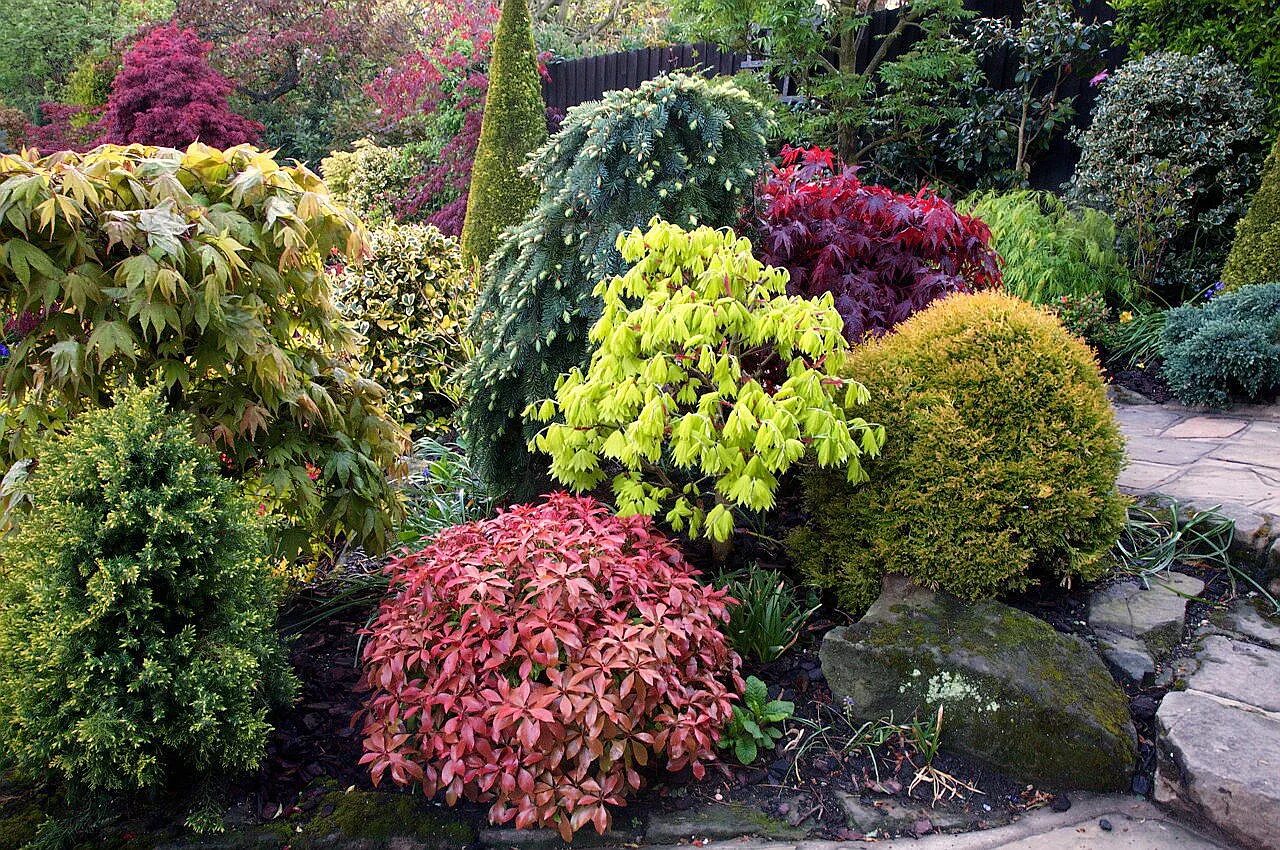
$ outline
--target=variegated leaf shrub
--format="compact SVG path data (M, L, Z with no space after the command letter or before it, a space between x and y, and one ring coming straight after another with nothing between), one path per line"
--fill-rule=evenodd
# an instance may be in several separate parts
M567 840L588 824L602 834L610 824L610 810L642 787L644 770L659 765L703 776L740 691L739 660L721 631L728 618L726 593L700 584L675 545L643 517L619 517L594 499L555 493L542 504L517 506L491 519L441 531L426 548L395 559L389 564L390 589L369 629L363 656L365 684L373 691L363 721L364 757L375 783L419 784L426 794L490 804L490 820L522 828L553 827Z
M847 415L847 409L867 400L863 386L836 373L846 348L841 319L829 293L815 299L786 296L787 272L764 265L752 255L750 242L727 229L698 228L690 231L656 219L645 232L637 228L618 237L618 248L631 270L598 285L594 294L603 299L603 313L589 334L596 349L587 370L573 369L559 382L555 399L532 405L526 415L545 421L560 417L534 437L530 445L551 456L551 476L577 490L590 490L610 479L617 507L622 514L662 515L673 530L722 542L731 538L737 512L771 510L781 476L796 464L814 458L819 466L844 468L849 482L865 480L859 456L878 453L884 430Z
M87 154L0 156L0 305L9 313L30 315L29 328L1 365L0 461L7 465L30 456L34 439L80 411L112 405L115 390L126 382L159 383L172 410L192 417L198 436L220 450L226 472L243 480L266 513L281 520L277 543L288 552L340 536L378 550L388 541L400 504L386 477L405 445L403 432L387 415L378 386L362 378L349 361L356 339L335 308L324 262L333 252L359 254L365 247L360 224L331 202L320 179L302 166L285 166L250 146L221 151L196 143L185 151L141 146L104 146Z

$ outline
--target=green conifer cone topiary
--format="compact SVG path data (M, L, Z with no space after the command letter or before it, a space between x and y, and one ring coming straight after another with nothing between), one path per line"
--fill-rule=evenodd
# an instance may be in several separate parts
M496 32L480 140L476 151L461 242L463 261L468 267L485 264L493 252L499 235L507 227L521 221L538 197L538 188L534 179L520 171L528 155L547 139L545 108L527 0L505 0Z
M1221 278L1228 288L1234 289L1247 284L1265 283L1280 280L1280 141L1278 139L1263 168L1261 185L1253 197L1247 213L1238 224L1235 238Z

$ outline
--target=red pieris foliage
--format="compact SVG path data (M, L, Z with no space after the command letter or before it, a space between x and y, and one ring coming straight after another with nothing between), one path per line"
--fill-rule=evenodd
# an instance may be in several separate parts
M838 166L831 151L819 148L800 149L784 147L781 166L775 166L759 190L756 226L762 261L790 271L789 293L814 297L830 291L845 323L844 334L852 343L885 332L937 298L953 293L1001 287L1002 279L988 226L979 219L957 213L952 205L925 187L913 195L899 194L886 187L860 182L854 167Z
M610 822L609 806L618 806L642 786L644 770L658 763L702 777L740 689L739 660L718 628L728 619L726 592L702 586L675 546L644 517L618 517L596 500L557 492L542 504L517 506L492 519L449 528L424 549L390 563L391 588L369 630L364 654L364 683L373 691L364 715L364 757L376 784L386 777L399 784L421 783L427 795L489 803L492 823L555 827L566 840L588 823L603 834Z
M152 29L124 56L121 70L114 79L103 121L104 141L122 144L137 142L153 145L182 148L197 140L218 149L256 141L263 129L261 125L232 111L226 99L234 84L211 67L206 58L211 46L190 30L168 25Z

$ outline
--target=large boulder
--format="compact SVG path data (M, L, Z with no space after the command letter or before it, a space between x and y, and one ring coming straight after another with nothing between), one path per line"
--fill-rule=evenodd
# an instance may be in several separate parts
M967 603L889 578L879 599L857 623L828 632L821 648L822 669L831 688L860 718L905 717L944 710L944 743L1014 778L1050 788L1109 790L1128 788L1134 765L1137 744L1125 697L1093 650L1082 639L1062 634L1028 614L996 602Z

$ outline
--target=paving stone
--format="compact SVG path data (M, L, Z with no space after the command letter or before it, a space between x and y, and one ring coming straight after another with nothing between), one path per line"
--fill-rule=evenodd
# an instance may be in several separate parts
M837 796L849 827L863 833L879 832L898 833L909 830L921 820L928 820L933 831L944 832L972 828L973 822L960 813L945 809L936 809L926 804L907 804L895 797L866 803L856 794L838 792Z
M1122 432L1128 435L1140 435L1155 436L1177 423L1183 418L1182 414L1174 413L1162 408L1117 406L1117 420Z
M1280 651L1260 647L1242 640L1232 640L1223 636L1212 636L1205 639L1202 650L1196 655L1200 667L1187 679L1187 688L1242 702L1272 712L1280 712Z
M1156 659L1163 658L1181 638L1189 596L1197 595L1204 589L1202 580L1180 573L1170 572L1151 580L1149 588L1134 580L1121 581L1095 591L1090 598L1088 621L1094 632L1109 632L1141 641Z
M1110 668L1128 681L1141 684L1155 674L1155 665L1151 654L1143 644L1134 638L1108 631L1096 633L1101 655Z
M717 840L737 838L756 834L771 838L803 838L808 830L803 827L791 827L786 823L769 817L760 812L739 804L721 805L709 805L685 811L656 816L651 819L644 836L647 843L656 844L684 842L694 838Z
M1143 493L1148 492L1177 477L1182 471L1180 467L1173 465L1136 460L1130 460L1123 469L1118 479L1120 489L1131 492Z
M1170 439L1162 436L1133 435L1126 438L1126 456L1133 461L1138 461L1180 466L1190 464L1205 456L1223 449L1224 444L1216 440L1207 441Z
M1235 601L1222 620L1226 627L1253 642L1274 649L1280 649L1280 618L1267 617L1260 611L1258 602L1251 599L1240 599Z
M1240 463L1261 468L1280 469L1280 422L1259 421L1250 423L1246 429L1212 448L1209 453L1213 458Z
M1280 757L1280 717L1223 700L1199 691L1173 691L1165 697L1156 716L1160 739L1155 801L1180 808L1206 819L1248 847L1260 850L1280 850Z
M1249 423L1245 420L1215 416L1202 415L1189 418L1174 425L1163 432L1161 436L1173 439L1221 439L1233 436L1247 427Z
M1275 473L1228 462L1205 459L1189 465L1175 478L1159 486L1160 491L1181 500L1203 505L1218 502L1229 502L1247 505L1268 501L1280 497L1280 483L1275 478Z

